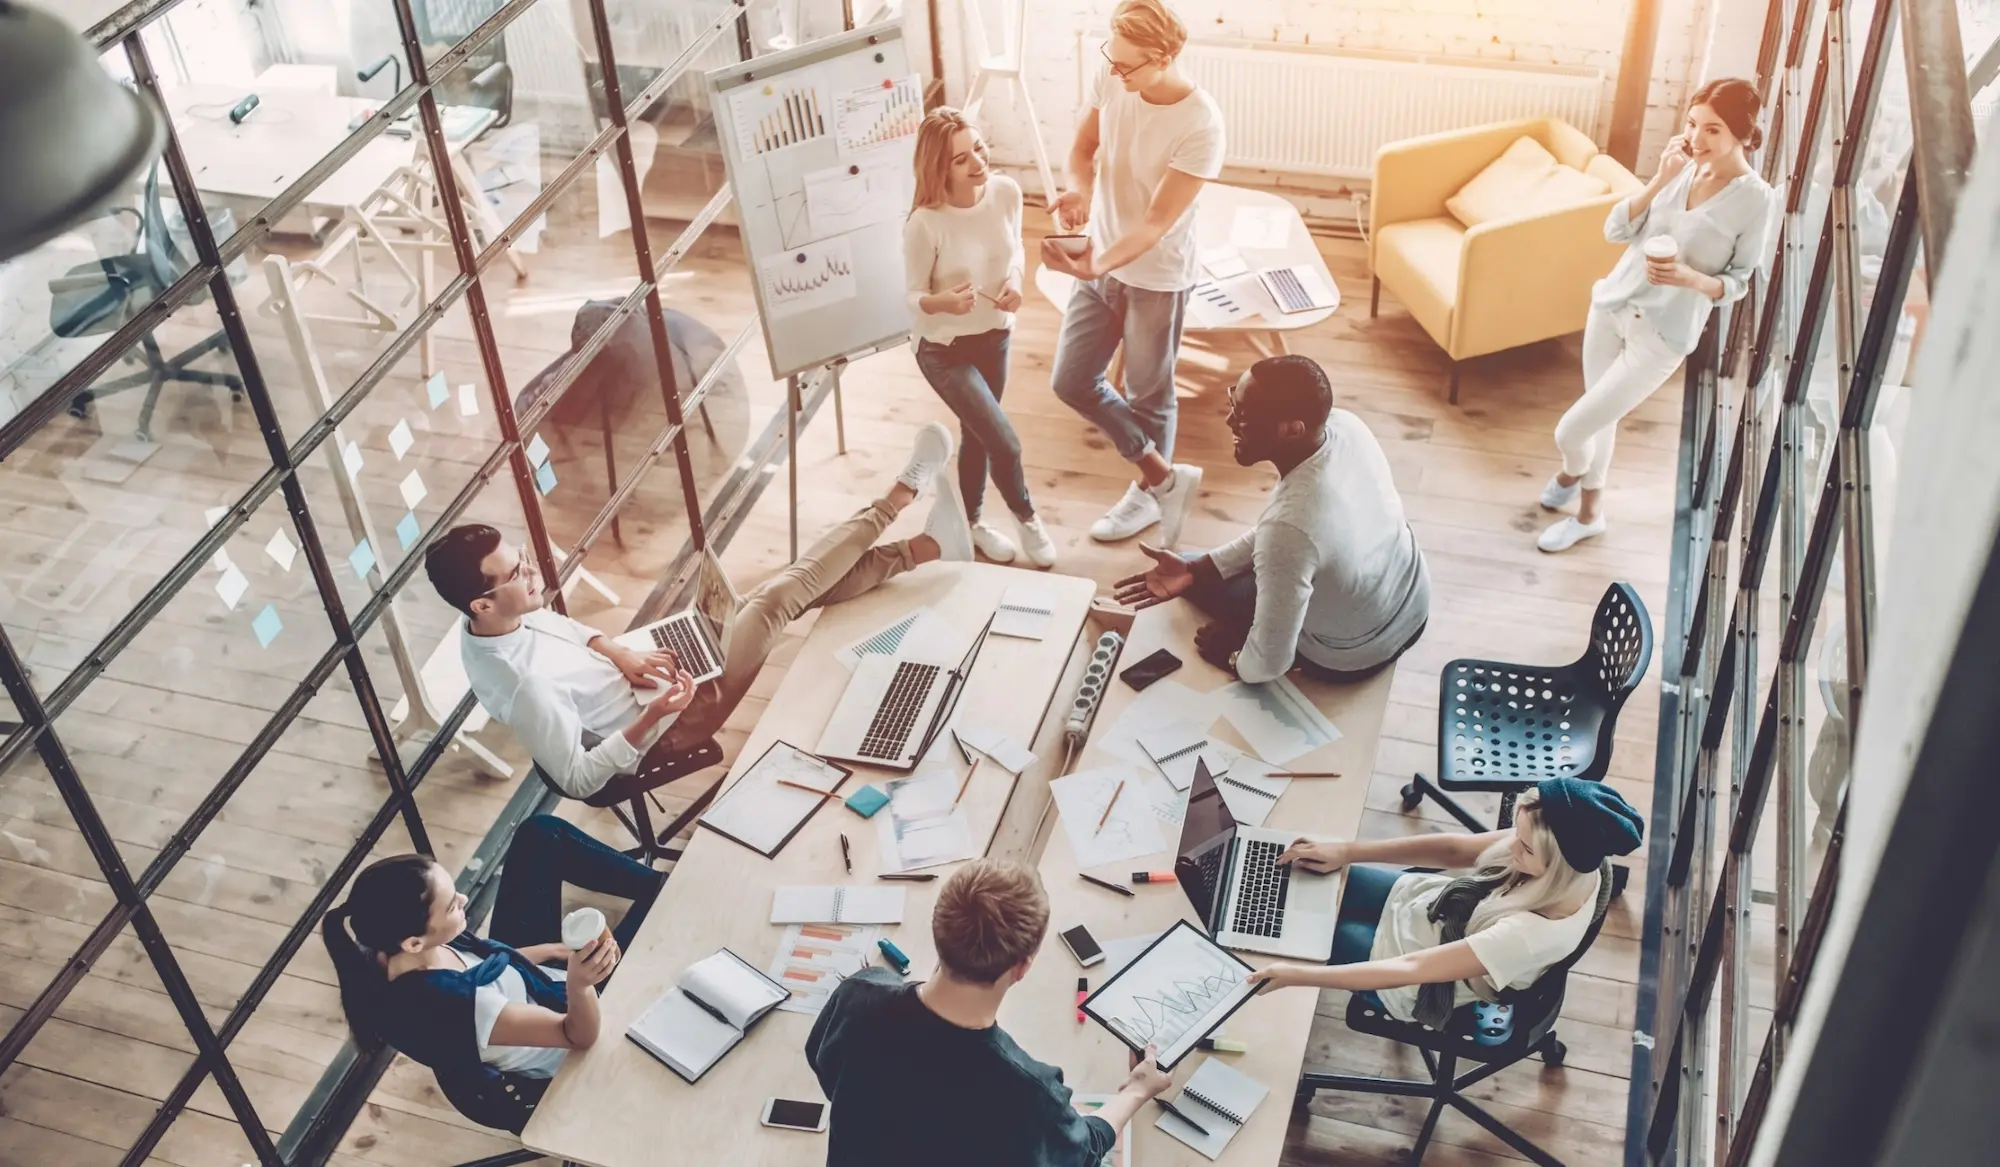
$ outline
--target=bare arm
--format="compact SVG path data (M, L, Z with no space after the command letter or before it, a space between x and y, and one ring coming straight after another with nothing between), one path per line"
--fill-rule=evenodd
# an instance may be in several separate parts
M1100 110L1093 107L1086 110L1074 136L1071 149L1065 163L1064 179L1067 190L1080 193L1084 211L1086 215L1095 183L1095 161L1101 142Z
M1308 986L1363 991L1439 983L1451 983L1487 975L1487 970L1468 942L1462 940L1389 958L1342 965L1304 965L1280 961L1251 974L1248 980L1253 983L1269 983L1274 987Z
M1297 858L1308 870L1329 871L1353 863L1373 863L1458 869L1471 868L1488 847L1507 838L1512 832L1496 831L1473 835L1448 830L1388 840L1320 843L1300 839L1279 858L1282 863Z
M1152 198L1145 216L1139 225L1108 246L1092 265L1098 276L1114 271L1136 260L1151 250L1193 204L1206 180L1169 168Z

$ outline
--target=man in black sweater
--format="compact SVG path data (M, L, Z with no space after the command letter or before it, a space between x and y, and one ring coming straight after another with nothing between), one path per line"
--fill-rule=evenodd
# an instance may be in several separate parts
M947 1163L960 1167L1098 1167L1135 1111L1170 1084L1149 1046L1112 1102L1088 1118L1073 1109L1060 1069L1033 1060L996 1024L998 1009L1008 990L1025 976L1048 930L1049 902L1036 874L1020 864L979 859L955 871L940 892L931 923L940 966L938 979L909 985L887 970L869 969L847 979L828 1000L807 1041L806 1056L831 1104L828 1167L887 1167L904 1164Z

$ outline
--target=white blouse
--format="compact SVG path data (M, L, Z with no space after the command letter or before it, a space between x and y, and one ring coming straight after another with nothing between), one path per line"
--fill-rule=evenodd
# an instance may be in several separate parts
M1687 201L1695 169L1691 164L1656 194L1645 213L1635 220L1629 215L1630 197L1614 203L1604 227L1607 241L1628 244L1614 269L1593 287L1592 306L1610 312L1637 308L1666 343L1685 354L1693 351L1711 308L1745 296L1751 274L1763 264L1777 203L1771 187L1754 171L1740 176L1697 207L1689 210ZM1715 301L1696 289L1652 284L1646 277L1645 240L1659 235L1671 235L1680 247L1680 260L1694 270L1722 280L1723 296Z

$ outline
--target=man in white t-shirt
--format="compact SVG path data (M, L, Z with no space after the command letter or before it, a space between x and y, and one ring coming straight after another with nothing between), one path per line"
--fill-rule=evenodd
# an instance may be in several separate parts
M1163 546L1175 544L1202 477L1199 467L1172 463L1176 417L1175 368L1188 293L1196 282L1195 199L1204 183L1220 176L1225 150L1223 121L1215 101L1174 67L1187 35L1183 23L1158 0L1123 0L1113 13L1105 67L1096 72L1066 167L1067 188L1056 201L1055 216L1060 231L1089 230L1084 244L1051 238L1042 247L1043 264L1079 280L1066 311L1050 375L1054 394L1107 434L1120 456L1135 464L1140 479L1089 531L1099 541L1123 541L1158 523ZM1107 383L1106 372L1122 341L1124 352L1124 395Z

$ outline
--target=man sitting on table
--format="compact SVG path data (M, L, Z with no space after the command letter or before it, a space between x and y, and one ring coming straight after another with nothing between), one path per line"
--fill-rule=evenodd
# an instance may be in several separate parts
M1195 646L1201 657L1251 683L1273 681L1298 664L1310 678L1337 682L1362 680L1390 664L1420 638L1427 622L1430 594L1428 572L1379 443L1357 415L1333 408L1330 383L1318 363L1302 355L1285 355L1257 361L1230 390L1229 426L1234 436L1234 458L1246 467L1270 460L1282 477L1254 528L1204 554L1183 555L1141 544L1154 567L1116 583L1118 602L1142 609L1182 594L1215 620L1197 631Z
M457 526L439 539L426 556L426 572L441 598L466 614L460 651L471 689L491 716L512 729L535 761L567 796L586 799L619 775L634 773L655 743L671 753L683 752L712 737L747 692L786 626L811 607L850 599L926 561L973 559L968 521L954 493L940 492L921 536L877 547L875 539L949 464L952 446L948 430L932 422L920 430L908 462L885 495L824 535L798 559L746 597L732 624L721 676L699 688L669 652L641 652L618 645L591 627L551 610L533 557L484 524Z
M1096 1167L1114 1147L1116 1132L1171 1081L1155 1064L1156 1048L1148 1047L1115 1097L1089 1118L1074 1109L1060 1069L1031 1059L997 1024L997 1013L1008 991L1025 977L1046 934L1050 911L1039 877L1018 863L977 859L954 872L939 892L931 923L939 965L937 979L909 985L887 969L869 968L847 978L828 999L808 1038L806 1056L831 1104L828 1167L880 1167L887 1164L950 1164L954 1167ZM1039 1007L1071 1010L1073 1000L1040 1002Z

